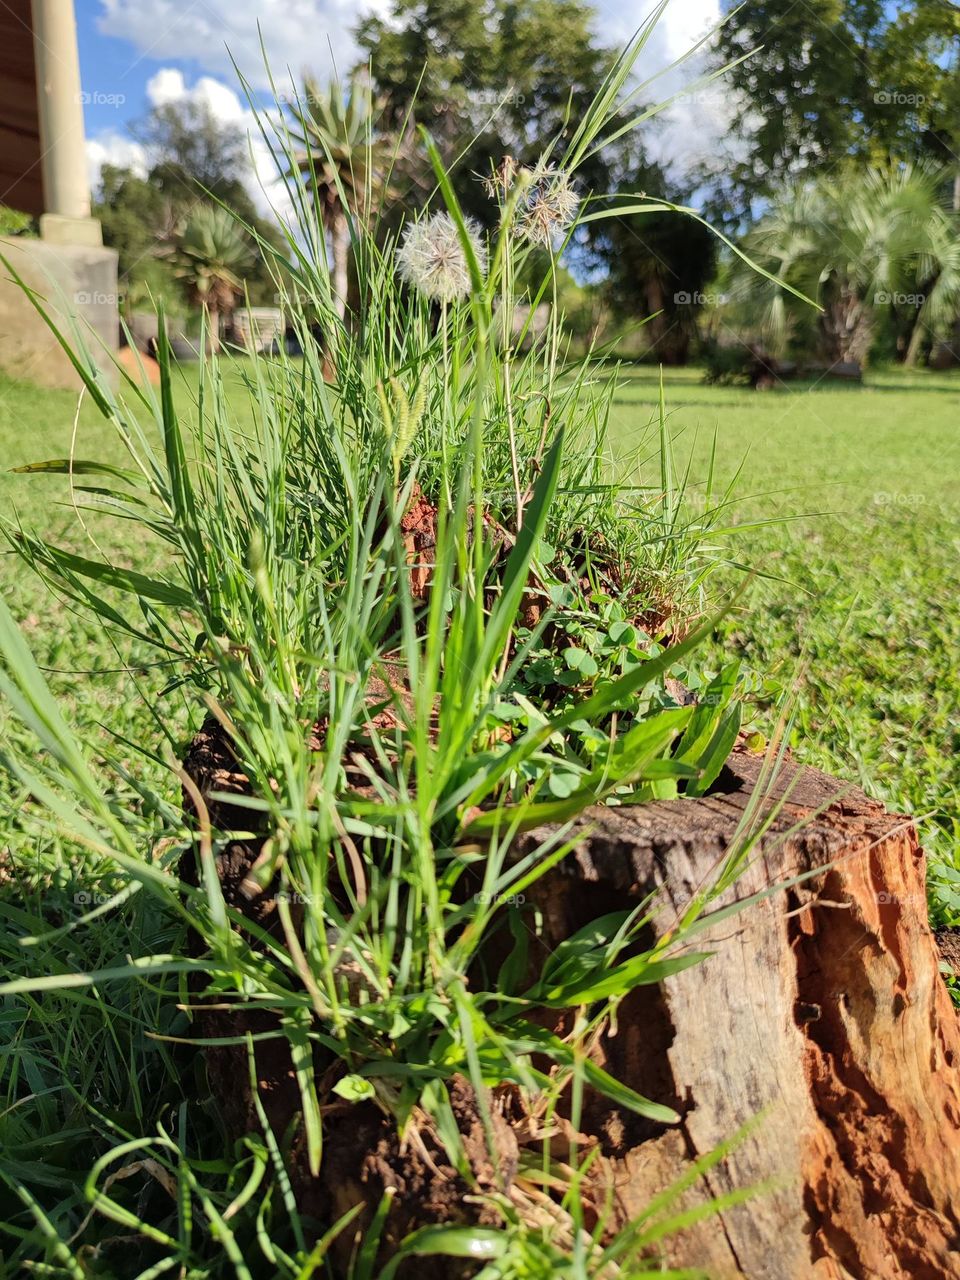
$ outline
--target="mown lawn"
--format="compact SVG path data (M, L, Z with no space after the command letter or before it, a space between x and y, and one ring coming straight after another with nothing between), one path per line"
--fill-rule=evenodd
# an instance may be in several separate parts
M0 589L21 625L37 661L80 733L94 746L105 739L104 726L123 739L157 750L162 740L158 720L175 735L187 732L186 700L177 692L158 699L169 676L152 649L121 636L106 636L98 623L60 600L10 549L5 538L0 541ZM0 508L5 518L78 554L98 558L100 547L118 564L134 568L157 563L164 553L159 544L148 545L141 530L126 522L85 515L86 536L79 524L66 477L12 475L14 467L71 454L76 458L130 465L113 428L104 422L86 395L81 401L71 392L42 389L0 378ZM22 864L27 856L35 828L21 829L20 815L25 797L17 785L0 773L0 851L9 846ZM186 365L176 396L184 414L192 411L197 367ZM18 724L0 700L0 749L7 737L21 732ZM149 768L140 755L120 751L119 758L137 773ZM240 391L240 370L227 375ZM237 396L238 411L244 413L246 394ZM178 784L168 771L167 783L172 792ZM163 770L158 763L151 781L156 782Z
M960 376L878 371L861 387L801 384L769 393L706 387L698 370L667 370L664 383L678 463L690 460L692 488L706 473L715 432L720 480L732 478L738 469L736 521L773 523L725 534L717 546L758 573L747 595L723 626L720 644L741 654L751 677L756 721L765 728L785 694L796 701L794 742L803 759L855 780L896 808L920 814L926 844L935 856L935 913L960 924L960 680L956 671L960 657ZM0 583L55 688L70 703L75 721L93 733L103 720L131 740L157 740L142 694L170 727L184 724L184 706L176 693L156 703L166 675L126 642L114 649L92 623L60 606L15 557L6 555L0 565ZM5 468L68 453L76 405L74 396L0 381L0 503L4 512L59 540L67 533L77 551L75 517L62 479L12 477ZM629 370L614 407L614 433L624 456L646 439L657 410L657 372ZM75 455L121 461L117 443L87 403L80 411ZM127 528L96 525L93 534L128 565L159 552L130 540ZM6 788L0 790L0 845L21 842L16 814L22 797ZM0 735L16 731L0 707ZM190 400L189 373L179 395L185 407Z
M668 370L664 376L667 404L678 460L692 459L691 481L705 476L715 431L719 475L731 478L740 466L738 520L775 519L779 522L725 539L730 554L762 575L723 629L723 644L740 652L753 677L758 719L769 724L771 709L784 692L796 695L794 743L802 758L861 784L868 792L920 817L924 842L934 859L934 915L960 923L960 488L960 375L893 370L871 373L864 386L800 384L770 392L707 387L696 370ZM617 434L624 449L643 437L657 408L658 380L655 370L632 371L615 404Z

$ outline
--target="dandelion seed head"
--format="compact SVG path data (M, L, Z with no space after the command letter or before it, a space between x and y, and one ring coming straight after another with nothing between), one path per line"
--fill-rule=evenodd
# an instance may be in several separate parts
M441 212L408 226L397 254L397 270L402 279L428 297L443 302L450 302L469 295L471 287L470 270L456 225L450 214ZM486 271L486 252L475 223L468 221L467 232L482 273Z
M494 200L502 201L511 189L520 169L514 157L506 155L498 168L494 168L489 176L480 179L488 197Z
M579 198L567 174L553 166L542 166L530 172L530 187L523 201L518 220L518 227L521 234L533 243L549 248L555 236L566 231L576 218L580 203Z

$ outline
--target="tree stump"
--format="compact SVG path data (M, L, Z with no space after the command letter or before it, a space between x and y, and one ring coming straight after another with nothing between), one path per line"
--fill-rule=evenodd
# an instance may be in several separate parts
M685 1192L678 1209L755 1187L752 1198L705 1218L662 1244L669 1266L702 1268L714 1280L933 1280L960 1274L960 1024L939 971L937 946L927 923L924 858L911 822L815 770L785 765L768 794L758 795L759 758L738 750L708 798L591 810L578 821L574 851L525 893L527 905L539 908L547 949L600 916L655 895L650 942L665 935L761 819L769 818L731 889L711 902L695 947L714 953L701 964L631 993L619 1006L615 1026L596 1046L597 1058L617 1079L681 1114L678 1126L659 1125L587 1093L579 1132L600 1149L591 1168L599 1193L613 1187L613 1228L632 1219L691 1166L756 1118L748 1135ZM480 1220L463 1197L469 1189L435 1152L428 1178L369 1103L331 1117L319 1180L311 1177L298 1138L290 1150L292 1180L301 1207L322 1224L359 1202L366 1206L361 1228L389 1185L397 1191L387 1245L415 1226L434 1221ZM210 1089L234 1138L256 1125L242 1045L206 1048ZM300 1099L285 1041L258 1044L255 1056L261 1100L276 1133L295 1122ZM221 732L199 734L185 765L201 793L246 789ZM226 845L218 865L226 899L269 929L272 900L247 901L240 890L260 840ZM266 1027L201 1005L195 1022L198 1035L217 1038ZM401 1274L449 1280L456 1273L450 1261L417 1259ZM519 838L518 856L535 848L552 833L547 828ZM233 825L229 804L213 808L220 829ZM462 1131L472 1134L472 1103L464 1094Z
M786 794L782 811L752 850L737 884L709 907L711 914L817 869L817 874L715 921L695 941L713 957L627 999L601 1051L615 1076L682 1114L680 1127L656 1130L597 1105L584 1128L599 1133L616 1184L616 1215L628 1221L657 1193L756 1115L758 1126L704 1178L685 1204L765 1183L757 1197L703 1221L665 1244L669 1265L703 1267L714 1280L888 1280L960 1277L960 1023L938 969L938 951L927 921L924 857L911 822L815 770L786 765L765 807ZM761 766L756 758L737 751L724 773L725 792L700 800L591 811L574 853L527 894L544 912L549 946L600 914L655 892L661 905L652 928L657 936L668 930L738 839ZM540 831L524 838L524 848L545 837Z

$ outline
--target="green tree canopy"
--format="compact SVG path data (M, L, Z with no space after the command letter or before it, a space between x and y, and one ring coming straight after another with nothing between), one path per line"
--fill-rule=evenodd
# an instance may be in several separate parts
M609 265L607 295L620 317L650 317L647 331L655 356L665 364L684 364L697 333L697 319L706 304L708 287L716 272L718 240L708 228L693 219L673 212L658 211L615 219L606 224ZM648 173L635 186L649 188L657 185L656 178ZM661 190L667 184L661 176L659 184Z
M751 308L762 336L773 349L782 349L794 325L807 323L814 313L781 285L784 281L821 305L818 323L821 351L830 362L867 360L880 312L905 311L911 357L925 334L946 331L960 303L960 258L955 217L942 203L942 172L926 163L883 170L849 167L837 175L791 184L778 193L745 244L749 254L776 278L766 278L742 265L735 277L735 291Z
M718 37L715 59L718 66L751 55L728 73L727 82L737 101L731 131L746 144L742 160L718 180L727 204L737 215L748 212L752 202L769 196L789 176L826 174L854 157L874 164L932 158L944 161L960 149L960 7L948 0L901 0L893 4L868 0L748 0L742 4L728 3L728 18Z
M358 42L369 60L376 93L383 98L388 121L397 128L412 109L416 120L427 127L451 160L469 143L469 152L455 173L458 195L468 213L486 223L494 214L477 178L488 175L507 153L523 164L533 164L553 139L570 132L582 118L616 56L597 39L593 27L595 11L581 0L393 0L389 15L369 17L358 28ZM635 131L628 131L623 138L581 167L577 180L585 193L613 191L642 161L643 149ZM562 160L562 139L555 159Z
M102 224L105 244L118 250L120 278L128 297L140 301L150 294L171 299L181 291L171 268L170 250L197 209L220 201L277 249L284 243L277 226L259 213L244 181L248 165L246 140L240 130L217 121L205 104L185 102L159 106L133 130L146 145L151 166L145 178L131 170L109 165L103 166L95 212ZM254 304L271 302L276 290L263 256L257 253L248 263L243 282Z
M215 116L209 104L202 100L182 99L156 106L131 129L134 135L146 147L153 169L171 168L192 188L199 187L219 194L220 189L241 180L247 168L248 152L245 132L237 125L222 121Z
M241 226L227 209L212 204L200 204L194 209L178 234L170 254L176 276L184 283L192 300L203 307L209 316L211 344L214 351L219 350L221 319L229 323L238 298L243 295L245 279L255 261L254 245Z
M348 216L368 218L382 201L393 149L389 137L381 130L379 105L375 103L366 73L357 69L346 88L335 81L325 88L308 75L299 101L292 105L291 141L296 151L296 164L304 176L307 187L329 239L335 305L342 317L345 313L348 290L349 227Z

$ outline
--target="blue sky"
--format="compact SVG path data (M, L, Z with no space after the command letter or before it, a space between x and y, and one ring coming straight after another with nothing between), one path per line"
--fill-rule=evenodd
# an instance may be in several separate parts
M88 98L84 110L88 136L113 128L135 116L145 103L145 85L147 77L159 67L151 58L136 62L138 56L129 41L103 35L97 31L95 20L96 11L100 8L99 0L77 0L76 7L82 83ZM112 95L123 95L123 102L118 106L99 100L99 95Z
M190 41L189 49L176 51L177 15L189 22L192 12L208 7L188 0L175 0L167 5L173 17L173 31L165 33L154 49L149 42L154 34L148 21L137 23L124 18L124 9L111 13L106 0L75 0L82 83L85 96L84 114L88 139L123 128L149 111L148 82L161 71L172 68L182 72L187 85L192 85L204 75L212 75L239 92L238 80L228 65L229 30L223 29L219 41ZM329 53L320 41L319 51L323 65L329 64ZM154 7L149 0L141 0L145 18ZM211 26L218 14L211 5ZM304 53L309 52L311 41L304 41ZM249 52L249 38L242 42ZM119 29L127 34L111 34Z
M193 97L205 100L219 118L245 127L251 122L230 57L231 53L258 90L266 88L260 45L260 31L281 90L288 84L287 67L298 77L306 68L325 78L335 65L346 72L356 57L351 32L364 12L389 9L389 0L75 0L91 178L95 186L100 165L106 161L143 168L143 151L128 132L130 123L143 117L155 103ZM650 75L676 58L717 21L720 0L673 0L644 55L643 71ZM593 0L598 33L605 43L624 42L653 7L654 0ZM671 148L697 141L706 145L723 131L706 125L723 121L723 102L699 99L676 110ZM659 97L677 91L676 77L663 81Z

